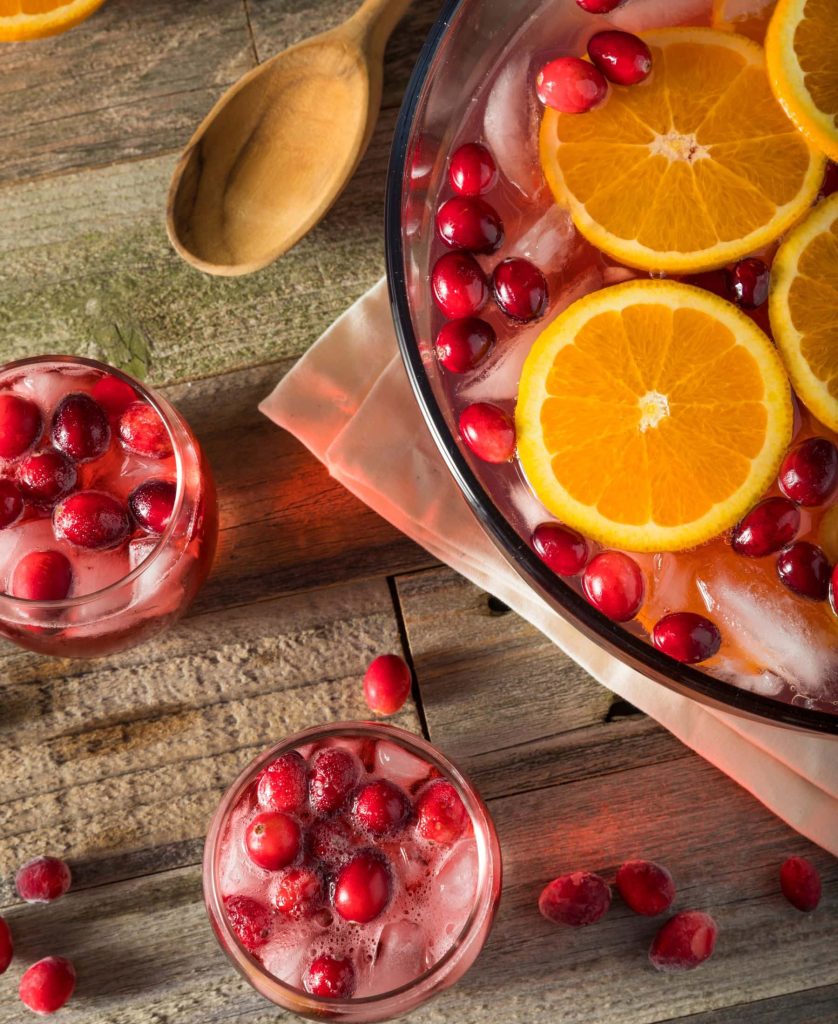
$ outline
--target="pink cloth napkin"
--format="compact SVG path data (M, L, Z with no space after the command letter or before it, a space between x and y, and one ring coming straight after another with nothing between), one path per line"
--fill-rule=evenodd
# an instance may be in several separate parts
M398 352L385 283L383 279L339 318L259 406L264 414L299 438L344 486L411 538L480 587L498 597L542 631L598 681L661 723L683 742L723 771L799 832L838 856L838 740L750 721L707 708L652 681L618 661L576 630L525 585L480 527L445 466L414 398Z

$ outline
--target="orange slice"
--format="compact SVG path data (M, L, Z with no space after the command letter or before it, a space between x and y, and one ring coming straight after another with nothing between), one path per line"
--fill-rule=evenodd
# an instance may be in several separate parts
M838 9L834 0L780 0L771 19L765 40L766 58L772 88L788 114L814 146L838 161L838 23Z
M742 34L758 43L762 44L776 0L713 0L712 21L713 27Z
M637 551L679 550L703 543L735 524L772 482L792 436L791 390L780 360L768 338L735 306L700 288L668 281L635 280L594 292L571 305L542 332L527 357L521 376L516 414L519 458L527 479L544 505L559 519L604 544Z
M795 129L771 93L761 48L742 36L709 28L677 28L648 32L643 37L652 51L653 73L645 82L629 87L612 87L604 103L587 113L575 116L545 109L539 137L542 169L557 201L567 205L577 229L596 246L629 266L679 273L720 267L770 243L799 219L815 197L822 180L824 161Z
M835 321L838 310L838 192L816 207L805 221L786 238L778 250L772 268L769 310L772 332L797 394L816 417L833 430L838 431L838 331Z
M0 0L0 42L28 40L60 33L76 25L91 15L103 4L106 0Z

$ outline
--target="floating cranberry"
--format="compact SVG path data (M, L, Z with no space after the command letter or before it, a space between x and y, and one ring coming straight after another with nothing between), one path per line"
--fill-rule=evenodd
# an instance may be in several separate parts
M0 976L5 972L12 960L14 951L13 937L8 923L0 916Z
M452 188L461 195L472 196L484 194L494 187L498 179L497 167L491 154L486 147L478 143L468 143L459 147L451 157L449 167L449 178Z
M636 562L626 554L608 549L594 557L585 569L582 578L582 587L586 598L595 608L614 621L621 622L629 621L637 614L643 602L645 587L642 573Z
M159 535L163 533L169 524L173 512L177 488L173 481L158 479L151 479L141 484L130 493L128 501L128 505L134 519L143 530L152 534Z
M496 342L496 333L492 327L483 320L473 317L450 321L443 325L436 338L436 352L439 360L445 368L454 373L465 373L475 368L485 357Z
M33 447L41 435L42 421L38 407L34 402L11 393L1 393L0 398L0 458L5 459L17 458Z
M335 883L334 898L334 906L339 915L347 920L362 924L370 922L380 915L389 901L392 887L390 871L384 859L373 852L361 852L354 857L339 872Z
M51 436L53 446L76 461L90 461L101 457L109 446L111 433L107 418L101 406L85 393L77 393L65 396L56 409L52 419Z
M828 160L826 167L822 184L818 194L818 198L825 198L838 191L838 164Z
M356 758L348 751L334 747L319 751L313 758L310 780L311 803L318 813L327 814L338 810L345 802L360 780L361 768Z
M60 898L69 890L71 883L71 872L66 863L58 858L41 856L30 860L17 871L15 882L18 894L24 901L32 903L48 903Z
M546 280L540 270L528 260L517 258L510 258L503 261L495 268L492 280L494 297L498 306L507 316L520 322L527 322L538 319L546 311L548 300L548 288Z
M348 823L342 818L315 821L308 831L307 837L309 850L311 855L331 868L334 868L347 859L356 844L354 833Z
M245 834L245 842L248 855L255 864L268 870L277 870L287 866L298 857L301 846L301 831L296 821L287 814L268 811L256 815L248 825Z
M584 926L594 923L602 918L611 905L611 889L604 879L595 873L584 871L577 871L559 877L550 882L542 891L538 903L540 913L551 922L574 926Z
M305 972L303 982L305 990L312 995L324 998L350 998L354 992L356 984L355 970L350 959L338 958L327 955L323 955L314 959Z
M435 301L443 313L452 320L472 316L481 310L489 299L489 287L485 275L473 256L466 252L456 251L444 255L437 260L432 272L432 288Z
M318 872L308 867L298 867L286 871L280 878L273 892L272 903L277 911L295 920L311 917L322 905L324 894L323 882Z
M60 552L52 550L45 551L32 551L22 557L15 567L10 580L9 591L12 596L21 599L37 601L52 601L63 600L68 596L73 580L72 568L68 559Z
M270 935L272 929L273 915L267 906L247 896L237 895L224 898L224 906L230 925L241 943L249 950L253 951L265 943Z
M603 14L609 13L621 5L626 0L576 0L578 6L588 13Z
M622 863L616 875L615 884L624 902L636 913L646 916L654 916L667 910L675 898L675 886L670 872L658 863L642 860L633 860Z
M365 784L356 796L353 811L354 818L359 827L377 836L383 835L394 831L404 824L410 812L410 801L406 793L399 787L387 780L379 780Z
M545 65L539 72L536 78L536 92L541 103L562 113L577 114L589 111L605 98L608 88L606 80L601 71L591 63L575 57L561 57Z
M838 563L833 568L829 592L830 605L834 613L838 616Z
M590 545L584 536L571 528L555 522L547 522L536 527L531 539L534 550L545 564L557 574L561 576L574 576L583 570L590 557Z
M762 557L780 550L794 539L800 527L800 511L794 503L783 497L772 497L761 502L748 513L734 529L731 543L734 550L739 554L749 557Z
M459 419L459 427L461 435L468 446L478 457L487 462L496 464L509 461L514 454L516 441L515 427L510 417L500 408L489 403L479 402L466 407L461 413Z
M0 478L0 529L4 529L14 524L22 515L24 506L23 497L18 487L10 480Z
M791 590L801 596L820 601L827 599L830 583L831 568L823 551L818 547L806 541L797 541L779 553L777 564L777 572L782 583Z
M127 512L123 505L113 496L97 491L82 491L71 495L58 504L53 511L53 524L56 536L78 547L90 549L105 549L115 547L125 539L129 531L129 524Z
M810 912L816 909L821 899L822 889L821 881L818 871L810 861L801 857L790 857L782 865L780 871L780 882L782 891L787 900L796 908L803 912Z
M62 452L54 449L48 449L27 455L18 466L17 477L20 488L28 498L38 503L51 504L70 492L77 483L77 472L76 465L72 459Z
M369 707L376 715L391 715L397 713L403 706L410 692L412 683L410 670L403 658L394 654L386 654L377 657L370 664L366 671L363 682L364 697Z
M51 956L36 962L24 973L19 986L19 997L28 1008L36 1013L44 1015L54 1013L65 1005L71 997L75 988L76 976L72 963L65 958Z
M838 486L838 450L832 442L823 437L814 437L808 439L788 452L782 462L778 478L781 490L793 501L805 506L816 506L826 502Z
M709 958L713 952L718 932L717 926L713 918L704 912L689 910L677 913L662 926L653 940L649 954L650 963L658 970L664 972L673 972L694 969Z
M468 811L454 786L445 780L434 780L423 788L416 803L417 832L422 838L444 844L451 844L462 835L469 823Z
M649 76L652 66L651 52L645 42L634 34L616 30L610 30L597 33L588 42L587 51L592 61L608 80L614 83L626 86L637 84Z
M480 253L492 253L500 246L504 235L502 222L494 208L482 198L476 197L455 196L444 203L437 212L436 223L439 236L449 246Z
M307 767L304 758L296 751L291 751L280 756L264 769L259 779L257 787L257 797L260 805L268 810L289 813L297 813L302 810L308 795Z
M715 624L703 616L692 612L675 612L665 616L656 623L651 634L652 643L656 648L679 662L693 664L704 661L717 653L721 644L721 635Z
M119 417L129 405L139 400L139 396L131 385L115 376L109 374L100 378L92 388L92 396L105 410L108 415L115 418Z
M135 402L124 410L119 420L118 431L120 440L124 448L134 454L154 459L163 459L171 456L173 451L171 439L163 420L154 408L142 402Z
M754 309L764 304L768 296L770 277L770 272L764 261L750 257L742 260L735 264L728 273L728 289L729 297L738 305L746 309Z

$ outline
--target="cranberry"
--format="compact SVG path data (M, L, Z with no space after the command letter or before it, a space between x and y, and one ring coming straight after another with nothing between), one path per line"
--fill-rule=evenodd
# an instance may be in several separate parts
M650 963L658 970L664 972L671 972L694 969L710 957L713 953L718 931L716 923L710 915L699 911L689 910L677 913L662 926L653 940L649 954Z
M63 553L53 550L46 551L32 551L22 557L15 567L10 580L9 591L12 596L21 599L37 601L52 601L63 600L69 593L73 580L72 565Z
M305 990L311 995L327 998L350 998L354 992L356 984L355 970L350 959L338 958L327 955L321 955L313 960L306 971L303 980Z
M503 228L501 220L494 208L484 200L478 197L455 196L447 201L439 208L436 218L437 230L441 239L449 246L481 253L492 253L499 247L503 239Z
M65 396L56 409L52 420L51 435L53 446L76 461L90 461L99 458L108 449L111 433L107 418L102 408L87 394L77 393Z
M418 834L424 839L444 844L451 844L462 835L469 823L468 811L454 786L445 780L434 780L422 789L416 804L417 823L416 828Z
M780 882L782 891L787 900L796 908L803 912L809 912L815 910L820 901L822 891L821 880L818 872L814 865L807 859L799 857L790 857L782 865L780 871Z
M585 569L582 578L582 587L586 598L595 608L614 621L621 622L629 621L637 614L643 602L645 587L642 573L636 562L627 555L617 551L607 550L595 556Z
M451 157L449 165L449 180L452 187L459 195L472 196L484 194L492 189L496 185L498 178L497 166L489 150L479 143L466 143L458 148Z
M82 491L71 495L58 504L53 511L53 526L57 536L78 547L90 549L103 549L115 547L123 541L129 532L129 522L126 509L115 497L99 491Z
M782 497L772 497L761 502L748 513L735 528L732 535L732 547L739 554L750 557L762 557L776 552L793 540L800 526L800 512L794 503Z
M624 902L636 913L647 916L654 916L667 910L675 898L675 886L671 875L667 869L656 863L643 860L632 860L622 864L617 872L615 884Z
M12 960L14 949L12 934L8 923L0 916L0 975L5 972Z
M72 963L64 958L51 956L38 961L26 971L20 981L19 990L20 999L30 1010L43 1015L54 1013L66 1004L72 996L76 981L76 975Z
M273 916L269 908L263 904L247 896L237 895L224 898L224 906L230 926L240 941L248 950L253 951L265 943L271 933Z
M258 801L261 806L272 811L291 813L297 813L302 810L308 795L307 767L304 758L295 750L282 755L265 768L259 778L257 789Z
M832 442L825 438L813 437L805 441L787 453L780 467L779 482L781 490L793 501L805 506L815 506L825 503L833 493L838 483L838 450Z
M777 572L782 583L792 591L804 597L819 601L827 599L830 582L831 567L822 550L809 542L797 541L779 553L777 564Z
M324 891L321 877L316 871L306 867L291 868L282 875L273 893L272 902L277 911L293 919L310 918L319 908L323 901Z
M151 479L141 484L130 493L128 500L129 509L138 525L147 532L157 535L162 534L169 524L173 511L177 488L173 481L158 479Z
M27 497L38 503L51 504L70 492L75 487L77 480L77 472L76 465L72 459L62 452L54 449L47 449L27 455L18 466L17 477L20 488Z
M571 528L555 522L539 524L533 532L531 540L535 551L541 559L552 571L561 576L573 576L582 571L590 557L590 547L585 537Z
M311 855L318 860L333 868L346 860L355 845L355 837L351 828L345 820L339 818L334 820L326 820L316 821L308 831L308 844Z
M18 870L15 881L18 894L22 900L32 903L48 903L60 898L69 890L71 883L71 872L66 863L58 858L48 857L38 857L29 861Z
M118 418L129 405L139 400L138 394L131 385L115 376L108 374L100 378L92 388L92 396L105 410L110 417Z
M511 258L503 261L495 268L492 281L495 300L500 309L509 317L520 322L526 322L538 319L546 311L548 300L548 288L546 280L540 270L528 261L520 258Z
M173 451L171 439L163 420L154 408L142 402L135 402L124 410L119 420L118 431L120 440L124 448L134 454L154 459L163 459L171 456Z
M377 836L392 832L404 824L410 812L410 801L406 793L396 785L386 780L377 780L363 786L356 797L353 812L356 823L361 828Z
M489 299L489 288L485 275L473 256L466 252L458 251L445 254L437 260L432 272L432 287L434 298L438 306L447 317L454 319L472 316L481 310Z
M0 529L4 529L14 524L19 519L23 512L24 504L22 495L19 489L12 481L5 479L0 479Z
M392 887L390 871L385 861L377 854L370 852L362 852L353 857L339 872L335 884L334 907L343 919L359 923L368 923L380 915L389 901Z
M611 904L611 889L604 879L595 873L584 871L578 871L559 877L550 882L543 890L538 901L539 910L544 917L552 922L575 926L585 926L596 922L604 916Z
M489 403L480 402L467 406L461 413L459 419L459 428L464 441L473 452L484 461L497 464L509 461L514 454L516 441L515 427L510 417L500 408Z
M703 616L692 612L675 612L665 616L656 623L652 631L651 638L653 645L668 656L682 663L693 664L704 661L717 653L721 644L721 635L715 624Z
M601 14L609 13L621 5L626 0L576 0L579 7L588 13Z
M600 70L591 63L575 57L561 57L545 65L539 72L536 78L536 92L541 103L563 113L577 114L589 111L605 98L608 86L605 78Z
M750 257L737 262L728 273L728 297L738 305L746 309L754 309L764 304L768 296L770 272L764 261Z
M386 654L373 659L366 671L363 682L364 695L369 708L375 713L381 715L391 715L397 713L403 706L411 690L411 675L410 670L404 659L394 654Z
M828 160L822 184L818 194L818 198L825 198L838 191L838 164Z
M496 332L487 322L474 317L469 317L464 319L450 321L441 328L436 339L436 352L439 360L445 368L454 373L465 373L475 368L485 357L496 342Z
M830 604L834 613L838 616L838 563L833 568L829 594Z
M17 458L33 447L40 436L42 428L41 414L36 404L29 400L10 393L1 393L0 398L0 458L5 459Z
M651 53L646 43L635 35L623 31L611 30L597 33L589 40L587 48L591 60L609 81L626 86L636 84L648 77L652 67Z
M287 814L268 811L256 815L248 825L245 834L245 842L248 855L255 864L268 870L277 870L287 866L298 857L301 846L301 831L296 821Z
M313 759L310 781L311 803L318 813L327 814L335 811L342 806L360 779L361 769L357 760L349 751L334 747L319 751Z

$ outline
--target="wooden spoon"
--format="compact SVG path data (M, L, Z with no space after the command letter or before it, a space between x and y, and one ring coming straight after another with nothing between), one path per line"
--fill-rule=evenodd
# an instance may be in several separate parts
M225 276L243 275L265 267L292 246L322 218L351 178L372 136L381 102L384 48L391 33L411 0L367 0L346 23L291 47L244 75L216 104L198 128L175 169L168 196L167 229L173 246L187 262L207 273Z

